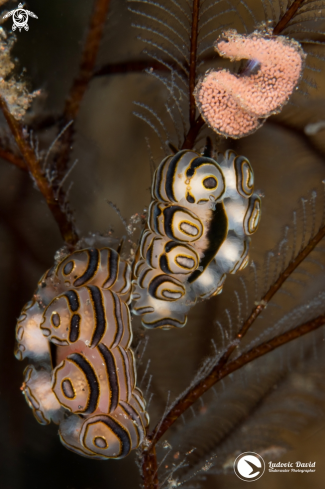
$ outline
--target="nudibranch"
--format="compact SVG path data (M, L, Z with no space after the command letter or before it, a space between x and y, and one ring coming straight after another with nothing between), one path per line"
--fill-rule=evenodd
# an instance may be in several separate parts
M207 299L221 292L227 273L235 273L247 265L250 236L255 232L259 224L261 211L261 202L259 196L254 193L254 174L248 159L229 150L224 154L219 153L215 160L190 150L184 150L164 159L156 170L152 186L152 201L149 208L147 228L142 235L133 270L134 275L132 297L135 302L132 311L138 315L142 315L142 324L148 328L162 328L183 327L186 323L187 318L186 314L198 299Z
M94 459L122 458L142 443L149 420L142 393L136 385L136 369L134 356L130 346L132 339L129 306L131 269L115 250L108 248L90 248L72 253L51 269L41 278L32 301L25 305L18 320L16 331L17 344L15 354L18 360L27 359L32 363L26 367L22 391L37 420L42 424L53 422L59 424L59 435L64 446L76 453Z

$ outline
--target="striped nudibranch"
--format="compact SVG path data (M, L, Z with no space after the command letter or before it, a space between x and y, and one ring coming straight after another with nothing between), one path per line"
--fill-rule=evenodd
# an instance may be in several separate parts
M130 300L131 272L129 265L121 259L116 251L108 248L99 249L89 248L71 254L50 270L41 278L33 300L25 305L19 318L16 329L17 344L15 354L20 361L27 357L33 364L26 367L22 391L37 420L42 424L58 423L60 439L67 448L78 454L95 459L122 458L142 443L149 420L142 393L136 386L136 373L135 360L131 348L132 334L128 304Z
M141 237L133 271L134 276L132 292L132 297L135 302L133 312L138 315L143 315L142 322L146 328L160 328L183 327L186 323L187 313L198 299L207 299L221 292L227 273L236 273L248 264L248 256L249 236L255 232L260 221L261 207L260 197L253 193L254 185L254 174L248 159L229 150L213 159L190 150L183 150L173 155L165 158L156 170L152 186L152 201L149 208L147 226Z

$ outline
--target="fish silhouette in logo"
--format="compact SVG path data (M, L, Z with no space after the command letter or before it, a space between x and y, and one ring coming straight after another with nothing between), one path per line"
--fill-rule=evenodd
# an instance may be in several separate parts
M3 16L3 21L11 16L12 16L13 22L12 30L14 31L18 28L20 32L23 27L27 32L29 30L28 21L29 16L38 19L38 17L32 12L28 10L22 9L23 5L21 2L18 6L18 8L8 12Z

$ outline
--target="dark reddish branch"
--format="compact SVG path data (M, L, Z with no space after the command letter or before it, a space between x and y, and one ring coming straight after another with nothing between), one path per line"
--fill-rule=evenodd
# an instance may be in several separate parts
M192 149L195 143L197 137L202 127L204 126L205 122L202 117L201 114L194 122L190 127L190 128L185 138L181 149Z
M141 462L143 477L142 475L143 481L143 489L155 489L159 488L158 473L157 459L155 446L152 446L149 452L142 452Z
M37 158L32 148L24 138L21 127L11 114L5 101L1 98L0 107L14 136L27 168L31 172L53 215L60 229L62 236L66 243L72 246L76 244L79 238L66 205L64 192L60 186L60 182L66 173L69 160L73 136L73 125L70 125L61 138L60 151L56 158L55 167L57 177L54 188L48 181L43 172L41 163ZM79 73L72 86L66 102L60 130L69 122L76 118L82 100L93 74L99 47L108 11L110 0L96 0L91 17L86 41L81 58ZM0 153L0 156L22 168L24 167L19 160L6 153Z
M165 64L158 61L150 60L135 60L126 62L114 63L105 65L97 69L94 73L94 77L110 75L119 74L126 74L132 72L141 72L147 69L154 69L154 70L170 72L170 70ZM177 65L173 66L169 61L168 63L173 69L177 69Z
M60 130L69 122L75 119L79 111L80 106L85 93L92 78L105 23L107 17L110 0L96 0L94 4L93 11L91 16L87 38L84 47L81 58L79 73L74 82L67 98ZM61 152L56 161L56 168L59 178L63 177L66 171L69 160L74 129L72 124L63 135L61 141Z
M216 365L206 377L200 381L182 396L148 437L151 444L147 450L143 450L142 455L142 463L144 486L145 489L159 489L159 483L156 470L157 464L155 445L172 425L187 410L206 392L215 384L232 373L240 369L249 363L282 346L308 333L317 329L325 324L325 314L316 318L282 334L253 348L232 361L222 366Z
M291 341L317 329L325 324L325 315L322 315L317 318L303 324L270 340L265 342L243 354L234 360L220 367L216 365L209 374L186 393L174 406L167 414L162 423L155 428L149 438L153 440L151 447L157 443L157 442L177 419L190 407L209 389L216 383L230 374L241 368L245 365L262 356Z
M0 158L1 158L13 164L19 168L23 170L27 171L27 167L24 160L19 156L11 152L11 151L0 148Z
M190 61L189 84L189 90L190 112L190 127L195 123L196 105L195 101L194 92L196 80L197 52L198 36L199 12L200 4L200 0L193 0L192 26L191 28L190 51Z
M166 72L170 73L170 68L167 67L167 65L175 71L182 73L178 65L174 63L169 60L163 60L161 62L154 60L132 60L124 62L107 64L95 70L93 77L120 74L126 74L132 72L141 72L147 69L152 69ZM219 56L218 53L214 53L208 55L201 60L205 62L216 60Z
M273 297L279 290L284 283L313 250L316 246L325 236L325 226L323 226L313 238L309 242L306 246L287 267L280 275L276 281L269 289L260 301L259 304L254 307L250 315L243 324L236 337L234 342L232 342L225 353L220 360L219 365L221 366L225 364L236 347L237 343L242 339L257 318L266 307Z
M69 214L63 207L63 201L56 199L53 187L51 186L43 172L41 163L37 158L34 151L24 137L22 128L18 121L11 114L5 100L0 95L0 108L2 111L10 129L15 139L17 145L28 170L32 175L40 191L43 195L60 229L62 236L67 244L74 245L79 239ZM64 195L61 190L60 196L64 201Z
M89 83L93 75L97 56L108 12L110 0L96 0L94 6L90 21L88 33L87 37L81 58L79 73L72 86L65 105L64 114L67 121L75 118L79 110L80 105Z
M279 35L287 26L291 19L292 20L295 15L297 11L304 2L304 0L294 0L294 1L291 6L286 12L283 17L279 20L278 24L274 27L273 32L274 35Z

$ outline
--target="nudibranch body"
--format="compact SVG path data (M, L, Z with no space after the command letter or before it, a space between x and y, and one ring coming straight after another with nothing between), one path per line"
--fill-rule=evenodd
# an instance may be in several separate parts
M252 167L247 159L229 150L224 154L218 154L216 160L192 151L184 150L165 158L156 170L152 186L152 200L148 215L148 228L143 232L134 267L134 276L132 296L135 302L132 312L143 316L142 322L145 327L156 328L184 327L187 319L186 314L198 299L207 299L221 292L227 273L234 273L248 265L248 254L249 236L256 231L260 218L260 199L254 192L254 177Z
M129 308L131 271L129 265L119 257L117 252L108 248L99 249L92 248L75 252L64 259L53 269L49 270L40 281L32 302L26 304L17 323L16 332L17 345L15 353L19 361L27 357L33 364L26 366L23 393L36 418L41 424L58 423L60 439L67 448L81 455L96 459L121 458L142 443L149 420L142 393L136 386L136 374L135 361L130 345L132 338Z

